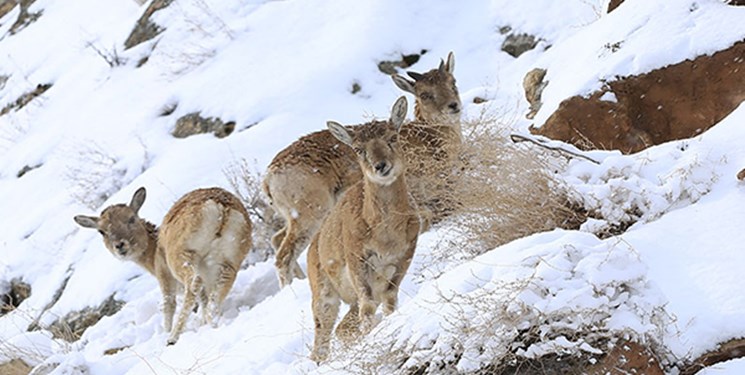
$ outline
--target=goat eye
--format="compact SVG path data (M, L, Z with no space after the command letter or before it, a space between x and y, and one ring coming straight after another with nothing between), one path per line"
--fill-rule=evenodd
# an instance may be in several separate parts
M128 224L131 225L133 225L135 222L135 218L134 216L132 217L128 220Z
M357 147L355 147L354 150L355 153L359 155L363 155L365 154L365 150L361 148Z
M422 93L420 97L421 97L422 100L433 100L434 98L434 96L430 93L424 92L426 93Z

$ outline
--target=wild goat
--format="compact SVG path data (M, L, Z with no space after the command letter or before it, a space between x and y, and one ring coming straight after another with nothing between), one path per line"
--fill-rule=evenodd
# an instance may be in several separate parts
M347 189L363 178L353 151L343 145L326 130L312 133L299 139L277 154L268 167L261 187L274 208L285 219L285 226L272 237L272 244L276 251L276 265L281 286L289 284L293 277L303 278L304 274L296 260L318 229L322 221ZM427 160L437 159L434 164L441 166L448 165L442 161L452 158L461 142L460 116L461 104L453 75L455 57L451 51L446 62L441 61L439 67L423 74L408 72L414 82L397 75L392 78L398 87L416 96L415 111L417 120L402 127L401 138L407 159L411 166L419 168ZM422 216L427 217L427 222L435 221L441 209L427 209L442 203L427 193L427 184L415 183L414 196L424 202ZM427 168L421 168L413 177L437 174L426 172Z
M379 305L383 304L384 314L390 314L396 308L399 286L411 262L416 246L420 225L414 205L410 200L405 179L405 161L401 147L397 140L406 112L407 103L404 96L395 102L389 122L376 121L360 126L348 128L331 121L327 124L331 134L352 149L364 177L348 190L326 218L311 242L308 254L308 272L312 295L312 305L315 327L315 334L312 359L318 361L325 359L328 353L331 331L338 315L340 299L351 306L337 329L337 334L346 340L359 332L366 332L372 328L374 315Z
M122 260L131 260L144 268L158 279L163 296L164 328L171 333L167 343L174 344L182 331L189 315L195 306L197 295L200 300L203 322L214 324L215 314L219 315L221 305L233 284L241 264L252 245L251 235L252 227L248 214L241 201L232 194L220 188L197 189L186 194L175 203L167 213L159 230L152 224L137 215L145 200L146 190L142 187L135 192L129 205L117 204L107 207L99 217L78 215L73 218L82 227L97 229L102 236L106 247L114 256ZM171 329L176 305L176 295L181 287L185 289L184 300L175 327Z

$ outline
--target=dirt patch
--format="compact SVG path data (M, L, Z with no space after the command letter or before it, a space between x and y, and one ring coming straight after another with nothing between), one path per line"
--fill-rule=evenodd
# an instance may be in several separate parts
M702 133L723 119L745 100L745 42L739 42L728 49L709 56L703 56L637 76L628 77L607 83L602 90L594 93L587 98L578 96L564 100L542 127L531 129L532 133L571 143L582 149L617 149L627 153L637 152L647 147L673 140L688 138Z

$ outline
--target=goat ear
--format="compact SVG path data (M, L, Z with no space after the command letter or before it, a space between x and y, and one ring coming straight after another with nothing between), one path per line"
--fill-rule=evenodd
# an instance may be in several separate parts
M392 108L390 120L398 132L405 119L407 112L408 108L408 104L407 100L405 96L402 96L397 99Z
M140 187L134 194L130 203L129 206L136 214L139 210L143 204L145 200L146 196L146 190L144 187Z
M397 74L392 76L392 78L397 87L404 91L412 94L416 94L414 87L415 82L407 80L407 79Z
M352 142L353 142L352 137L349 131L342 125L334 121L327 121L327 126L332 135L340 141L346 144L351 146Z
M89 228L98 229L98 223L99 219L100 218L91 216L78 215L73 218L76 223L82 227Z
M408 75L413 79L416 81L422 80L424 77L422 74L414 72L407 72L407 76Z
M448 73L453 74L454 70L454 54L452 51L448 53L447 61L445 64L445 69Z

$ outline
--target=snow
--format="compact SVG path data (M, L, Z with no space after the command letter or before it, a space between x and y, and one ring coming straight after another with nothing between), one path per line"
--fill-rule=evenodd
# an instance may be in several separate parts
M616 77L642 73L704 54L711 54L745 38L744 8L726 6L719 0L628 0L611 14L603 14L608 1L568 0L429 2L378 0L308 2L297 0L176 0L153 19L167 29L157 38L125 51L122 44L145 7L130 0L60 2L37 0L30 10L43 12L39 20L12 36L7 31L19 13L15 9L0 20L0 75L9 77L0 87L0 109L43 82L54 86L23 108L0 117L0 289L17 277L32 285L32 294L18 309L0 318L0 362L13 351L33 365L58 367L51 373L130 374L153 373L267 374L347 373L374 359L382 346L394 361L401 349L410 355L406 365L449 361L457 344L465 348L457 369L471 371L514 348L523 356L579 351L594 353L602 349L566 333L603 328L595 333L617 332L664 347L669 364L701 355L723 341L745 336L745 303L739 277L745 257L742 251L745 187L733 177L745 164L745 152L738 142L745 137L743 105L707 133L626 156L616 152L588 152L599 164L573 159L561 175L584 205L600 214L577 231L556 230L513 241L471 260L433 261L436 249L463 241L447 223L421 235L415 259L401 286L399 308L350 349L334 341L331 359L320 366L307 359L314 335L308 282L300 279L280 291L272 259L251 264L239 272L216 327L202 326L192 318L177 345L167 346L160 309L161 297L156 279L134 264L119 261L106 250L97 232L78 228L71 218L77 214L96 215L108 204L128 202L137 187L146 186L149 194L139 215L157 224L180 195L198 187L229 186L224 170L244 160L262 170L277 152L303 134L323 128L327 119L351 124L387 116L392 102L402 94L375 66L379 61L428 50L410 70L422 72L436 66L452 50L456 57L455 70L467 120L486 110L523 133L529 125L521 84L524 74L537 66L548 70L544 104L535 119L539 126L562 100L573 95L586 95ZM102 319L73 344L54 338L46 331L26 331L34 319L45 326L67 313L98 305L112 295L126 303L118 313ZM175 140L170 134L177 118L195 112L237 122L236 132L221 140L209 134ZM499 50L503 27L541 39L537 47L516 59ZM701 374L739 374L745 370L741 359L706 368ZM635 222L624 234L601 239L593 234L629 222ZM516 343L525 329L536 330L540 341ZM124 62L111 67L100 54L110 57L116 53ZM48 307L63 281L67 286L57 302ZM24 166L39 166L18 179L17 174ZM476 95L490 100L484 106L471 103ZM352 83L360 84L362 91L351 95ZM138 61L149 54L148 62L137 68ZM378 348L361 354L355 348Z

